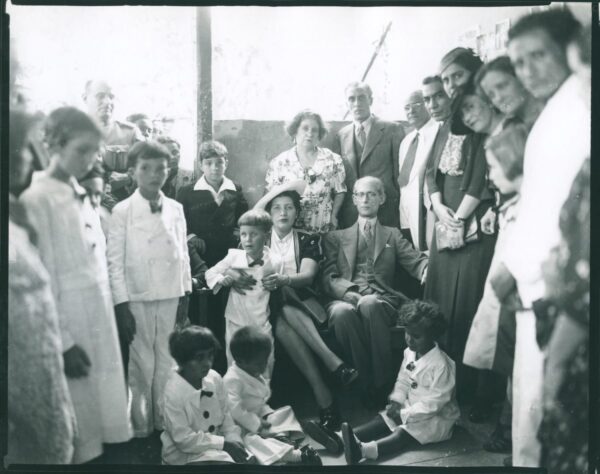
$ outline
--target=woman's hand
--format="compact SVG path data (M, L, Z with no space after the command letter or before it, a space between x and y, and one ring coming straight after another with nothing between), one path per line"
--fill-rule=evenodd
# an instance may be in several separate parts
M88 375L91 363L85 351L79 345L75 345L63 353L64 369L66 376L70 378L78 378L85 377Z
M279 274L280 273L275 273L267 276L262 279L262 283L264 288L268 291L273 291L281 287L289 284L290 280L289 275Z
M441 203L434 205L434 211L439 220L445 225L450 228L458 229L462 226L462 222L459 219L455 218L454 212L453 210Z
M236 292L240 294L245 295L245 290L251 290L258 281L252 276L248 274L243 270L236 270L230 269L225 272L226 276L231 278L232 282L231 281L230 285Z
M485 234L489 235L493 235L495 231L496 223L496 219L497 217L495 211L490 207L481 219L480 223L481 225L481 231Z
M224 441L223 450L229 454L233 458L234 462L238 463L242 463L246 462L249 456L244 447L242 443L235 441Z
M332 214L331 217L331 222L332 230L334 230L338 229L339 225L338 217Z
M342 300L356 307L358 303L362 296L360 293L352 291L346 291L343 296Z

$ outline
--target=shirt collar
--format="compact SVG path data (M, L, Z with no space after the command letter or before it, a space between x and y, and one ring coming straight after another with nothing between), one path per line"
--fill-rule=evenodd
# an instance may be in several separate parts
M357 132L358 128L361 124L365 131L365 136L368 136L368 134L372 125L373 121L373 115L371 114L367 119L362 122L356 121L354 123L354 127L355 133Z
M217 195L226 190L236 191L235 183L231 180L225 176L223 177L223 181L218 191L219 192L215 192L214 188L208 184L206 180L204 174L196 183L193 189L194 191L203 190L211 191L212 193Z
M360 216L358 218L358 225L361 232L364 231L364 227L367 221L371 223L371 228L374 229L376 225L377 221L377 217L369 218L367 218Z
M138 187L136 189L132 195L133 198L139 202L151 203L149 202L151 201L147 199L142 196ZM159 191L159 195L157 201L158 202L164 202L164 197L165 197L164 193L160 190Z
M277 233L273 229L272 233L271 240L275 242L280 245L284 245L290 242L293 238L293 230L292 230L285 236L281 239L279 237Z

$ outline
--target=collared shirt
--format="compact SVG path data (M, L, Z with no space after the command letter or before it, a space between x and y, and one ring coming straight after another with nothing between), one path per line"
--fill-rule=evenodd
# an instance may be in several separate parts
M151 213L150 200L143 197L138 187L134 192L131 197L132 201L132 207L135 217L145 220L153 219L157 220L161 218L161 213L159 212ZM159 191L159 195L157 199L158 204L164 202L164 195L162 191Z
M358 130L361 124L365 132L365 144L366 142L366 137L368 137L374 118L372 114L367 118L367 119L361 122L357 121L354 121L354 133L357 138L358 136ZM363 146L365 145L364 143Z
M293 231L290 231L287 235L280 239L275 231L272 231L271 240L271 256L275 269L280 273L289 275L293 275L297 273L295 252L294 244Z
M442 124L443 123L431 119L418 130L414 130L407 135L400 144L399 153L399 169L401 169L410 146L418 132L419 138L414 164L410 174L411 178L409 182L402 190L400 194L400 218L401 228L418 228L416 221L419 210L414 206L418 201L419 191L419 180L414 179L423 169L426 165L427 159L436 136ZM416 242L415 235L412 239Z
M371 229L373 238L375 234L375 230L377 222L377 217L369 218L367 218L360 216L358 218L358 225L359 229L363 236L365 236L365 226L368 221L371 225Z
M194 191L203 190L209 191L212 195L216 203L219 205L223 202L223 198L220 194L224 191L227 190L235 192L236 188L232 180L224 176L223 181L218 191L215 191L213 187L207 182L204 175L196 182L193 189Z

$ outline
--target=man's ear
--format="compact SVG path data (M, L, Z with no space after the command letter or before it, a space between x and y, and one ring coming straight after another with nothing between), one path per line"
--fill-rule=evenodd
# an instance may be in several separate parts
M385 192L382 191L380 194L381 199L382 201L381 200L381 205L383 205L386 201L386 196Z

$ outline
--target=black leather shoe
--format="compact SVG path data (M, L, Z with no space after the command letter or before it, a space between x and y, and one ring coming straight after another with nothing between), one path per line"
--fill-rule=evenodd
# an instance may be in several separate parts
M361 452L361 448L355 437L352 429L348 423L344 422L341 428L344 445L345 458L348 465L352 465L356 464L360 461L362 457Z
M304 432L313 439L326 448L327 452L334 455L340 455L344 448L343 443L339 436L334 432L314 421L306 421L301 424Z
M344 387L348 387L357 379L358 375L358 371L355 369L347 366L346 364L342 363L332 374L334 378L338 384Z
M333 432L339 431L341 424L341 417L340 413L339 408L335 400L329 407L319 410L320 425L325 428Z
M302 464L306 465L310 465L323 466L322 461L319 455L316 450L308 445L301 448L301 460Z

